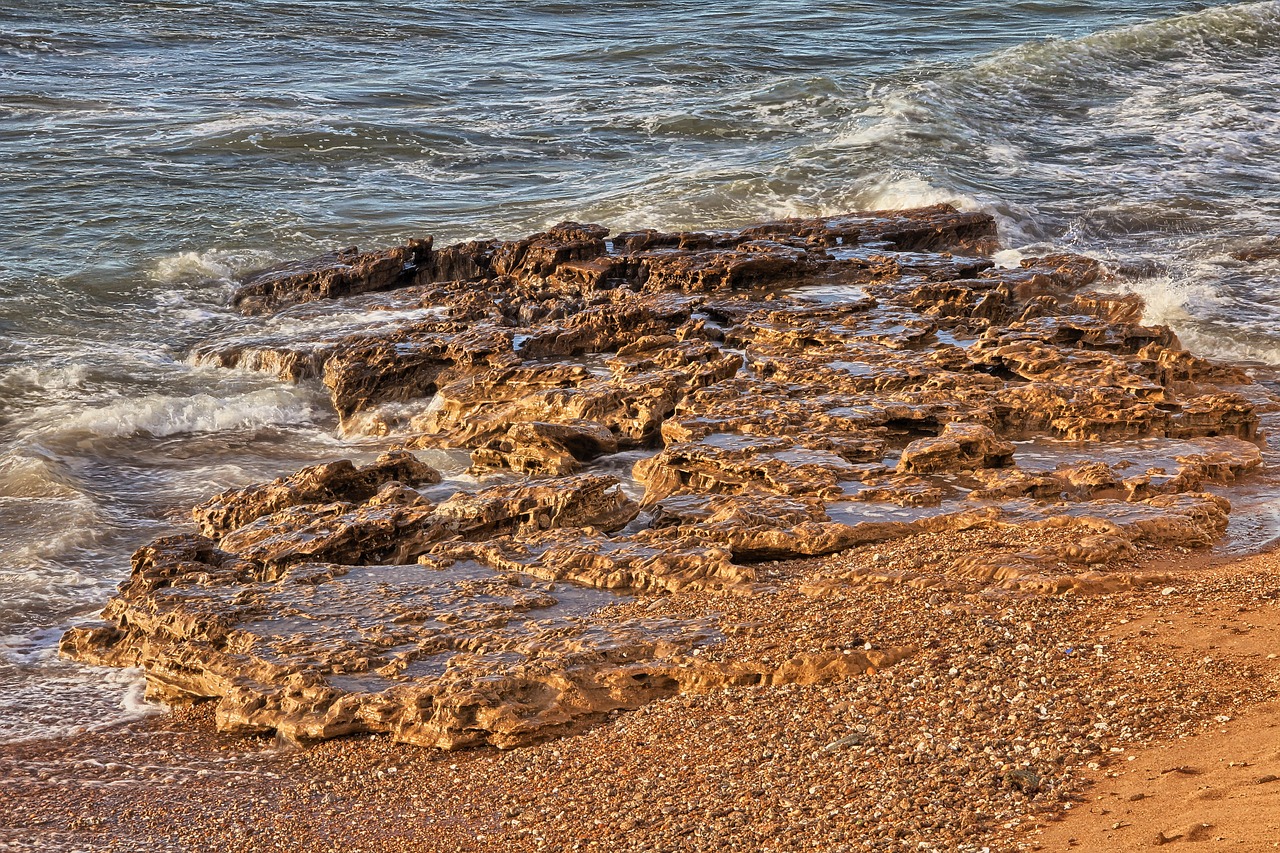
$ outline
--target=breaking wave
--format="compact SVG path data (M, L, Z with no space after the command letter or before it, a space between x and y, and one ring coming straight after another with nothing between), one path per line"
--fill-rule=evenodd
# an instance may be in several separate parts
M226 397L203 394L182 397L151 395L70 414L49 429L62 433L86 433L103 437L118 437L142 434L160 437L180 434L310 424L318 412L316 395L302 389L278 386Z
M1280 319L1272 294L1274 264L1241 265L1223 247L1280 234L1280 199L1267 192L1280 163L1280 2L1232 5L1068 39L1049 38L1014 47L927 78L877 86L867 104L822 151L853 177L845 180L840 205L950 201L996 214L1006 248L1032 254L1056 249L1095 254L1119 268L1160 270L1156 278L1127 285L1147 298L1149 320L1168 323L1207 354L1280 363L1280 344L1272 331ZM873 187L887 188L879 198L867 192Z

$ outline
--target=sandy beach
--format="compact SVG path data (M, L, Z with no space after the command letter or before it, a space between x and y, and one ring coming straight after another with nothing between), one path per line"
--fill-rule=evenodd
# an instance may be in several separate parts
M880 547L830 558L772 565L770 594L736 599L733 616L744 628L729 650L819 648L852 636L919 645L921 652L888 669L834 684L730 689L657 701L580 735L504 752L489 748L450 752L394 744L382 736L342 739L305 748L217 734L203 705L116 730L4 747L0 839L12 850L436 850L1125 850L1202 840L1245 852L1275 849L1280 756L1276 711L1280 639L1280 558L1272 554L1207 566L1192 555L1149 553L1143 563L1178 575L1177 583L1095 595L1035 596L937 591L927 596L901 584L871 582L825 590L820 612L811 596L824 580L873 563L880 568L905 558L906 548ZM977 535L911 543L940 556L984 545ZM692 596L651 605L691 615L711 602Z

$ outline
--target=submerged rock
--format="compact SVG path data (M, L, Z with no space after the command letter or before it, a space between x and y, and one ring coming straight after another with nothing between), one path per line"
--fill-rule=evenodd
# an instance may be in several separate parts
M264 314L292 304L321 300L331 300L368 292L385 290L409 283L414 279L420 265L431 265L433 258L432 238L415 240L403 246L363 253L353 247L304 261L288 263L255 273L244 280L233 296L231 303L245 314Z
M518 241L479 240L436 250L430 238L375 252L347 250L249 277L232 299L245 314L284 313L195 350L196 361L323 385L346 431L391 435L401 448L454 450L472 466L450 484L408 450L391 451L365 467L334 461L267 483L226 490L193 509L199 534L164 538L136 552L132 571L97 623L69 631L62 652L89 663L143 667L151 695L171 700L215 698L222 729L312 740L360 732L387 732L401 741L450 748L486 743L508 747L576 730L608 714L683 691L839 679L894 664L911 648L834 654L794 648L772 660L708 660L723 638L714 615L720 596L758 594L771 575L759 563L989 530L994 547L891 568L874 566L811 586L818 597L845 583L893 582L974 592L993 586L1047 594L1142 582L1130 569L1143 548L1207 546L1224 534L1230 505L1204 489L1234 482L1260 467L1259 410L1280 404L1240 370L1186 354L1169 328L1143 325L1138 297L1108 294L1109 274L1097 261L1068 254L1026 259L1017 269L995 267L993 218L944 206L784 220L729 231L608 233L602 226L565 223ZM648 594L696 598L704 616L679 620L619 616L620 604Z

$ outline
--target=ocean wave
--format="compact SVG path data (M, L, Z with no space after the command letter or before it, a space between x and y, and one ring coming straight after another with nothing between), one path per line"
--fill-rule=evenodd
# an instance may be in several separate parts
M0 497L0 521L7 525L22 525L17 531L0 535L0 558L9 568L0 569L0 580L4 583L5 595L0 602L0 627L6 627L36 618L54 608L82 606L94 597L107 594L111 587L60 563L63 558L96 542L103 522L97 506L87 498L81 498L72 503L65 501L15 501Z
M1143 322L1150 325L1167 325L1176 331L1183 346L1198 355L1234 362L1252 362L1280 366L1280 341L1274 334L1273 325L1242 317L1231 297L1226 294L1212 263L1201 262L1175 274L1120 280L1118 289L1141 296L1145 305Z
M0 630L40 620L52 607L81 607L86 600L106 592L111 585L86 574L73 556L98 542L112 521L98 499L85 490L68 463L42 452L37 446L0 454L0 586L6 591L0 599Z
M13 498L75 499L82 496L66 463L53 457L13 453L7 453L0 457L0 497Z
M151 275L154 281L164 283L230 283L237 275L253 269L266 267L276 259L266 251L235 250L214 248L201 251L188 251L162 258L155 262Z
M1103 30L1073 39L1051 38L1034 41L992 54L972 67L972 75L1000 78L1022 77L1028 86L1070 86L1074 78L1094 79L1116 68L1140 70L1190 56L1199 56L1211 62L1227 57L1274 49L1276 30L1280 25L1280 3L1267 0L1219 6L1145 22Z
M39 447L0 454L0 578L6 591L0 611L12 609L15 597L34 596L37 602L51 595L57 597L84 583L86 579L77 572L54 564L57 558L94 541L103 528L104 516L97 500L82 488L68 463L40 452ZM0 627L7 623L1 618Z
M1280 342L1270 335L1246 336L1241 334L1239 330L1226 325L1184 322L1172 323L1179 336L1180 341L1188 350L1199 355L1235 363L1255 363L1273 367L1280 366Z
M1223 246L1260 241L1280 231L1280 212L1268 188L1280 161L1280 2L1256 2L1225 6L1097 32L1074 39L1050 38L1019 45L922 77L880 82L871 91L868 103L804 160L813 170L843 174L839 196L854 206L886 206L947 201L990 211L997 217L1003 246L1026 256L1055 250L1084 252L1121 266L1161 268L1162 276L1124 285L1147 299L1147 321L1171 325L1187 345L1215 357L1277 362L1280 346L1267 298L1273 264L1223 261Z
M921 80L882 83L871 90L868 103L824 147L846 166L858 161L875 171L911 166L929 183L963 193L989 188L994 194L1060 195L1063 185L1089 184L1085 197L1107 196L1106 179L1121 178L1132 195L1145 180L1154 195L1180 178L1232 160L1243 163L1262 152L1264 161L1275 158L1276 88L1280 75L1280 3L1268 2L1229 6L1096 33L1073 40L1049 39L1009 48Z
M27 34L12 32L2 32L0 36L0 55L9 55L14 57L27 59L35 57L69 57L85 55L89 52L83 45L72 39L60 37L49 33L33 33Z
M65 392L83 389L90 377L90 369L85 364L69 364L67 365L25 365L9 368L0 374L0 391L9 394L17 394L37 392Z
M314 394L302 388L281 387L264 389L225 397L203 394L188 396L151 395L123 400L104 406L67 414L63 419L47 418L45 431L63 434L82 433L102 437L121 437L142 434L160 437L189 433L212 432L310 424L318 411Z
M979 199L961 192L932 184L920 176L906 172L874 176L850 193L847 203L852 209L881 210L923 207L943 203L952 204L963 210L980 210L984 205Z

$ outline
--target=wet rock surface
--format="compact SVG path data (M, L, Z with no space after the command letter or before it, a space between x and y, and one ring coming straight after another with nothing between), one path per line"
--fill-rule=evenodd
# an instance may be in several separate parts
M487 743L506 748L575 730L660 698L729 686L824 683L892 665L914 650L901 641L819 654L800 647L764 659L713 660L725 637L714 612L681 621L618 615L611 603L637 596L757 596L770 589L760 564L982 530L997 544L981 551L882 570L864 561L804 587L817 608L847 587L876 583L959 594L1091 592L1161 582L1166 575L1137 567L1146 549L1208 547L1225 533L1231 504L1219 493L1261 467L1260 416L1278 401L1244 372L1188 355L1168 328L1141 325L1141 300L1106 292L1117 284L1097 261L1060 254L999 268L985 255L996 246L991 217L940 207L766 223L737 231L609 234L602 226L566 223L519 241L477 241L436 250L430 238L374 253L343 252L250 277L232 299L246 314L282 313L247 321L242 335L200 345L195 360L324 385L347 432L379 435L397 449L362 467L343 460L216 495L193 510L200 534L161 540L135 554L133 573L96 623L71 630L62 651L84 662L143 667L152 694L170 700L215 698L224 730L315 740L368 731L445 749ZM464 453L471 467L447 480L414 453ZM379 320L328 326L312 321L338 311Z

